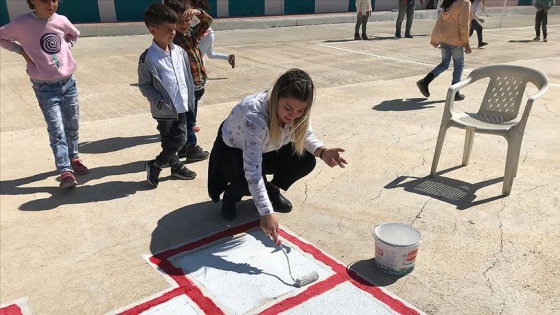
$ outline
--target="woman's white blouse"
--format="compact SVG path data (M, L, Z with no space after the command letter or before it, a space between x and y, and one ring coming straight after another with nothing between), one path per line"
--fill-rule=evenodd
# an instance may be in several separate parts
M262 173L262 154L276 150L289 143L293 139L292 124L287 125L281 129L281 145L275 146L270 142L269 129L267 125L268 113L267 103L269 95L267 92L260 92L249 96L244 99L234 107L224 122L222 129L222 134L223 140L229 147L238 148L243 150L243 157L244 169L250 192L257 208L261 216L270 214L274 212L270 201L268 197ZM305 149L312 154L319 148L325 144L317 139L312 130L310 123L305 140Z

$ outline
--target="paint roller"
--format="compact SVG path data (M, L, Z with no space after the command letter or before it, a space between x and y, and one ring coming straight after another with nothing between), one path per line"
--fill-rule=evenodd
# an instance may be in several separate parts
M294 282L294 285L298 288L300 288L309 284L319 279L319 274L315 271L298 278L294 278L291 271L290 261L286 252L282 246L280 246L280 247L286 258L288 265L289 272L290 276Z

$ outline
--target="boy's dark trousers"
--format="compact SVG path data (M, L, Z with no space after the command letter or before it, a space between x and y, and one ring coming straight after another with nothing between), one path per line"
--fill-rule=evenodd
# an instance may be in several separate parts
M195 133L193 129L196 124L196 119L198 107L199 100L201 99L204 94L205 90L203 87L202 89L194 91L195 103L194 110L186 112L186 130L187 140L184 150L187 147L193 147L197 145L197 138Z
M312 171L316 165L316 159L314 155L306 151L302 157L294 153L291 142L282 147L277 151L263 153L262 158L263 177L266 183L266 174L274 175L271 184L286 191L293 183L304 177ZM222 156L221 166L224 177L229 183L226 193L234 198L239 199L243 196L250 195L243 167L243 150L229 147L222 142L225 147Z
M546 38L547 36L547 18L548 12L545 10L537 10L535 20L535 26L536 36L540 38L540 34L541 24L542 26L543 37Z
M471 26L470 30L469 37L472 36L473 33L476 29L478 40L478 44L481 44L483 40L482 31L483 27L482 26L476 19L472 19L471 22Z
M186 129L186 113L180 113L177 120L157 120L158 123L157 128L160 133L162 150L160 154L156 158L156 159L160 165L168 164L171 169L179 169L182 165L177 154L177 153L185 144L187 140Z

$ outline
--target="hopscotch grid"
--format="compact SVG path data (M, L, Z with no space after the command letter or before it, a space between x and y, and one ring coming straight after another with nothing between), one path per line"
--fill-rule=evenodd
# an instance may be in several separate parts
M282 300L276 300L272 306L262 305L253 310L267 308L259 314L271 314L291 309L321 294L325 293L334 287L344 282L349 282L358 288L372 296L393 311L403 314L422 314L417 309L382 288L373 285L367 280L355 272L348 269L324 252L284 230L280 228L279 233L286 241L299 248L303 252L309 254L317 261L332 269L335 274L323 280L309 286L301 292ZM215 242L226 237L232 237L241 233L246 233L261 226L257 220L218 233L161 253L148 257L151 264L167 273L169 278L176 282L179 287L173 290L183 290L185 295L199 307L204 313L223 314L223 310L194 283L181 269L174 266L170 261L172 257L188 252Z

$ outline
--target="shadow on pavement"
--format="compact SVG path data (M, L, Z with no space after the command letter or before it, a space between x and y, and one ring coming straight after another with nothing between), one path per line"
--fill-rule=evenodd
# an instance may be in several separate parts
M160 142L160 135L152 135L150 136L119 137L117 137L104 139L95 141L91 141L83 142L79 144L79 149L80 153L96 154L113 152L133 147L140 145L149 144Z
M483 187L499 183L503 181L503 177L496 178L487 180L474 184L445 177L439 175L461 167L463 166L459 166L439 172L433 177L427 176L422 178L409 176L400 176L385 186L386 189L392 189L402 187L405 191L427 196L455 205L458 210L464 210L482 204L503 198L505 197L501 195L475 201L476 197L476 191Z
M126 197L137 192L152 189L145 181L138 182L118 181L114 181L93 185L86 185L90 181L110 176L121 175L140 172L144 171L144 161L138 161L121 165L107 166L91 168L89 173L85 175L77 176L78 185L76 188L64 190L60 189L57 181L53 181L52 185L46 186L33 186L34 183L42 181L52 177L58 178L58 173L55 171L47 172L19 179L0 181L0 195L30 195L38 193L49 193L51 196L47 198L35 199L22 204L19 209L23 211L35 211L50 210L65 204L80 204L92 202L112 200ZM167 178L162 178L163 182Z
M175 248L200 239L206 236L215 234L226 229L259 219L259 216L252 199L248 199L237 203L237 219L233 221L225 221L220 215L221 202L216 203L210 200L206 202L188 205L173 211L162 217L158 222L156 227L152 233L150 248L150 252L155 255L167 250Z
M390 285L398 281L402 276L390 275L380 270L375 263L375 258L370 259L357 261L347 266L347 271L350 277L361 284L367 286L375 286L382 287Z
M429 101L425 98L411 98L409 99L396 99L384 101L379 104L375 106L371 109L379 111L403 111L416 110L435 107L428 105L437 104L444 104L446 100L434 101Z
M528 39L526 40L510 40L507 42L514 43L530 43L535 41Z

